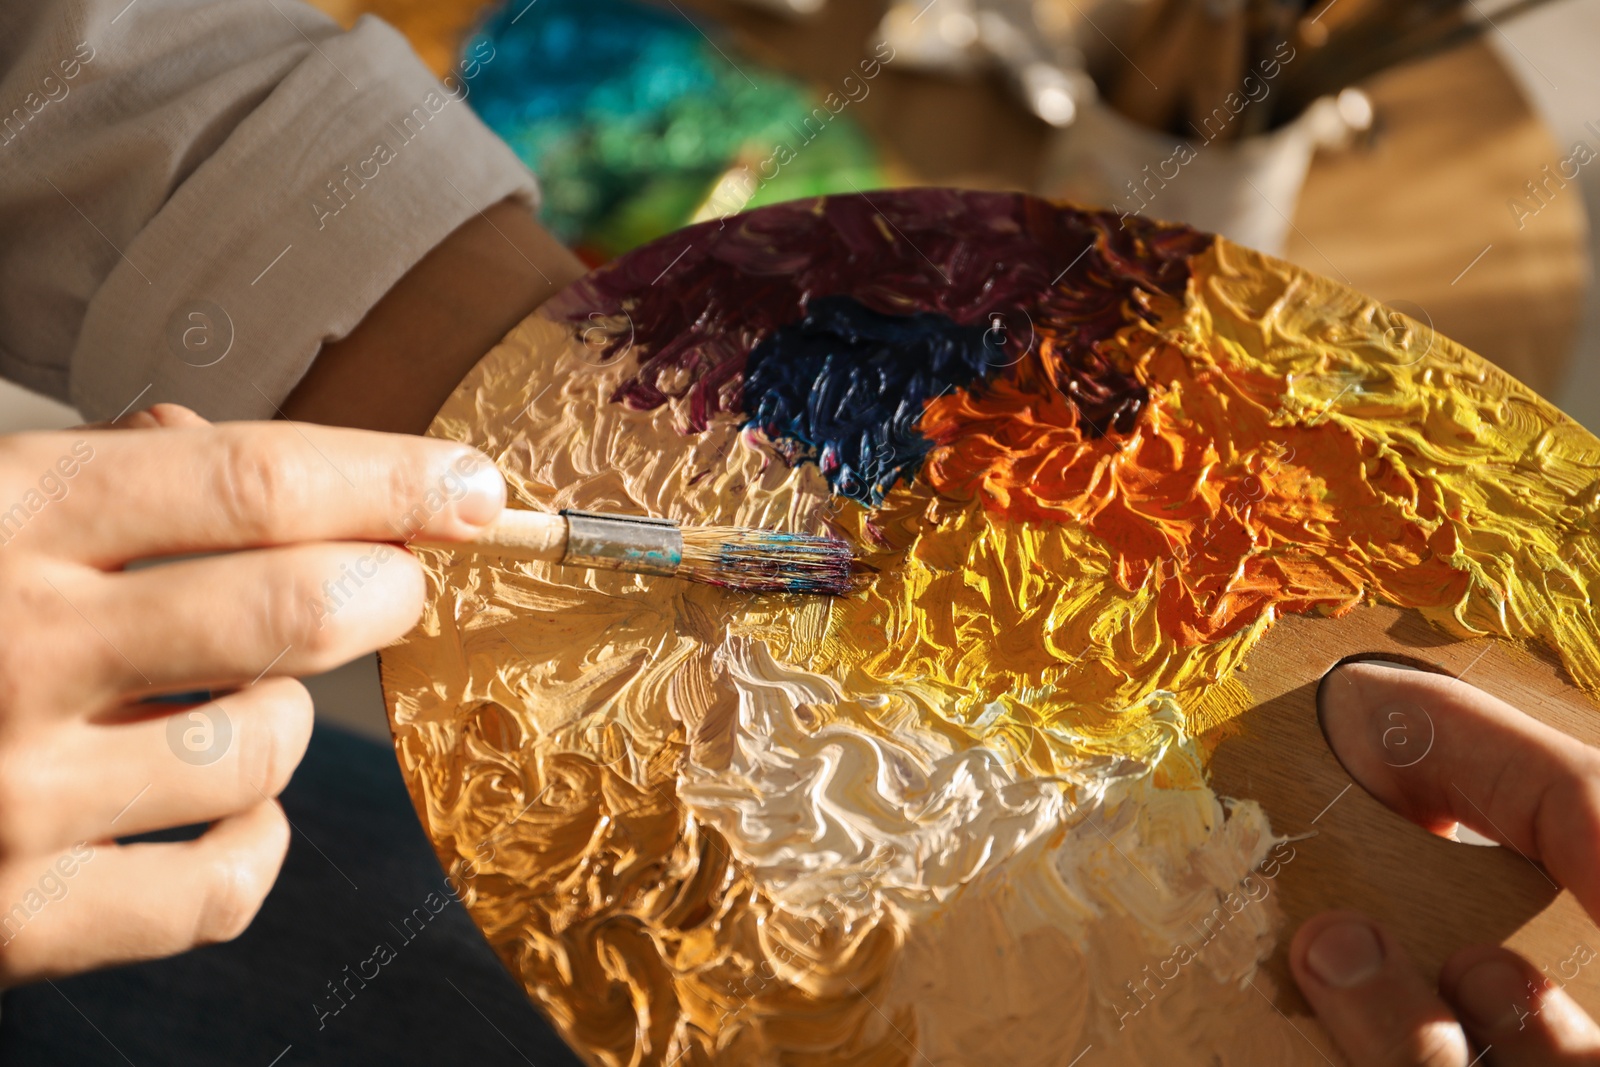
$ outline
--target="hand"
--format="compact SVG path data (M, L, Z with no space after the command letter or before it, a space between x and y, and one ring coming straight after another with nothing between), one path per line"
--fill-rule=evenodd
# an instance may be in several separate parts
M1319 692L1320 715L1331 747L1352 776L1379 800L1432 832L1447 835L1462 824L1544 865L1595 918L1600 911L1600 753L1467 684L1439 675L1365 662L1343 666L1328 674ZM1332 912L1313 917L1297 932L1290 949L1290 968L1309 1003L1353 1064L1440 1067L1600 1064L1600 1030L1570 997L1523 957L1496 945L1466 947L1445 963L1436 989L1426 982L1394 938L1371 920L1355 912ZM1405 767L1396 768L1379 742L1392 711L1421 706L1438 725L1428 756Z
M310 695L293 676L323 671L402 636L419 618L425 590L420 566L399 543L417 536L460 541L494 518L504 505L504 482L487 458L457 443L282 423L212 427L187 410L166 405L125 421L133 427L0 436L0 986L163 955L234 937L248 925L277 875L290 830L276 800L304 752L313 725ZM114 839L201 822L211 826L193 841L120 845ZM211 689L211 701L150 704L143 697ZM223 554L124 571L135 560L202 552Z

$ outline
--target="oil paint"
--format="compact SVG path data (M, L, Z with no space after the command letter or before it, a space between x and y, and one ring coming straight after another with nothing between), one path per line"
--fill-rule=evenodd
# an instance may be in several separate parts
M843 76L834 91L816 90L741 49L726 28L696 12L693 20L666 4L633 0L312 0L346 25L369 13L397 27L440 77L448 97L466 102L540 177L540 222L592 266L688 223L783 200L882 185L887 173L881 154L857 119L854 107L869 97L894 52L886 44Z
M1219 798L1207 784L1202 734L1249 705L1236 676L1245 655L1277 618L1381 602L1418 610L1445 632L1542 644L1589 694L1600 690L1600 646L1593 608L1600 443L1537 397L1456 344L1332 282L1200 232L1004 194L911 190L795 202L689 228L622 256L525 321L461 384L431 431L484 448L508 474L514 506L625 512L849 537L871 571L860 592L842 599L747 595L662 579L425 553L431 603L416 632L382 659L398 753L423 820L474 917L517 979L581 1055L594 1064L1065 1064L1091 1046L1095 1063L1324 1063L1275 1006L1260 964L1284 935L1273 880L1295 853L1253 800Z

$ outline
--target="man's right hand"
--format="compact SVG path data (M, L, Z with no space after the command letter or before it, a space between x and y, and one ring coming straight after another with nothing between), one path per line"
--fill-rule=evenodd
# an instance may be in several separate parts
M163 406L124 421L131 427L0 436L0 986L170 954L239 935L252 919L273 882L288 846L289 826L276 800L306 749L312 725L311 700L295 676L321 672L398 639L418 620L425 594L422 570L402 545L413 537L464 541L496 517L504 504L504 483L492 463L470 448L442 441L287 423L211 425L185 409ZM178 843L117 844L114 839L201 822L211 824L198 838ZM149 697L200 690L216 694L209 702L148 702ZM130 571L133 560L219 553Z

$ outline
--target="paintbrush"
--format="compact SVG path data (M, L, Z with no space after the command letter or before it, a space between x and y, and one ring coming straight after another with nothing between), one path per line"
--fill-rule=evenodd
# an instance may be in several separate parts
M1339 42L1332 36L1320 63L1308 62L1287 79L1279 102L1292 113L1307 106L1320 95L1327 95L1378 72L1442 52L1499 29L1504 22L1544 6L1551 0L1519 0L1496 11L1492 19L1480 13L1477 18L1468 18L1460 4L1447 2L1416 5L1415 17L1389 29L1386 35L1380 31L1366 41L1351 35L1356 46L1332 47Z
M1507 20L1552 2L1548 0L1514 0L1490 17L1469 0L1145 0L1131 25L1126 51L1116 46L1125 68L1096 72L1110 106L1137 124L1189 138L1230 141L1266 132L1299 116L1319 97L1330 95L1386 69L1429 56L1482 35ZM1269 57L1275 63L1281 46L1292 41L1300 58L1279 63L1284 76L1264 101L1213 132L1204 124L1231 95L1244 93L1245 74L1260 73Z
M456 543L417 541L420 547L644 574L670 576L740 591L843 596L852 590L854 555L849 543L835 538L725 526L683 526L671 519L564 510L558 514L508 509L474 541Z

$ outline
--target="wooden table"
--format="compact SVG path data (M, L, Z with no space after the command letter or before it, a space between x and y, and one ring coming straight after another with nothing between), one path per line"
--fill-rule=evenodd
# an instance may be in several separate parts
M1379 114L1377 131L1368 147L1321 155L1312 167L1285 258L1366 292L1465 344L1548 396L1564 376L1587 282L1586 224L1578 190L1571 185L1520 229L1506 203L1545 167L1563 158L1493 52L1481 43L1378 77L1367 87ZM947 79L914 74L891 65L872 84L871 94L849 111L884 144L910 184L944 184L1033 191L1052 129L1023 110L997 78ZM700 11L733 28L748 52L827 91L851 73L884 11L882 0L834 0L811 21L787 22L729 0L681 0L684 9Z

